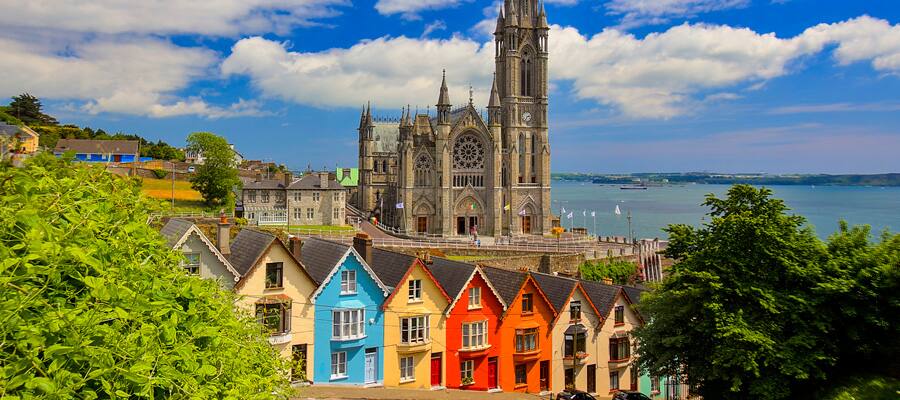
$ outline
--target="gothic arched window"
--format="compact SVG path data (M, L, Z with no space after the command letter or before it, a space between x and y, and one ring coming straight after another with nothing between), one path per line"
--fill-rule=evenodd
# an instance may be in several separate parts
M519 135L518 146L519 163L518 180L519 183L524 183L525 170L526 164L526 143L525 134L523 133Z
M427 155L422 154L415 160L414 171L415 187L427 187L431 185L431 178L433 169L432 168L432 161Z
M469 185L476 187L484 187L485 149L483 144L475 135L469 134L464 134L459 137L454 144L453 149L453 187L462 187Z
M532 96L532 86L533 80L532 61L529 53L527 51L523 53L521 62L520 75L520 79L521 95L526 96Z
M537 151L538 153L537 147L537 143L536 136L534 133L531 137L530 158L531 183L536 183L536 167Z

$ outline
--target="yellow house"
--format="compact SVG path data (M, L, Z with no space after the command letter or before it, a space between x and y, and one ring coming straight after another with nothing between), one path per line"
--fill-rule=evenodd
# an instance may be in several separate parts
M600 330L595 352L598 356L597 362L597 392L601 394L611 394L619 390L637 390L639 374L634 373L635 369L633 365L633 353L634 340L631 336L631 331L641 324L640 316L635 313L630 300L621 287L596 282L582 281L585 290L593 300L603 319L602 326ZM613 296L602 296L602 293L608 293L610 288L616 289Z
M446 317L444 313L451 300L422 261L413 256L373 248L371 267L381 281L393 290L382 306L384 313L384 385L390 387L413 388L441 388L445 387Z
M317 285L291 251L277 238L271 234L244 228L235 238L230 247L229 261L243 277L234 285L234 290L240 297L240 304L252 313L269 332L269 342L284 358L304 361L304 370L296 370L292 372L292 380L311 381L313 377L314 353L314 335L315 309L309 296L316 290ZM299 248L299 240L290 244Z
M32 154L37 151L39 144L39 134L27 126L22 126L8 125L0 122L0 135L6 136L9 140L0 140L3 143L8 147L6 150L21 154Z

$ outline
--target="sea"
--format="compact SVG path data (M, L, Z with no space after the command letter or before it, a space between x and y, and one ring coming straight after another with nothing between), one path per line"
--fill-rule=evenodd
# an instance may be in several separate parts
M691 184L650 187L646 190L622 190L619 185L594 184L589 182L580 182L553 180L552 185L552 206L554 214L559 215L566 209L561 221L565 227L585 227L591 233L602 236L628 236L629 225L627 215L631 213L631 225L637 238L668 238L662 229L670 224L684 224L699 226L708 220L708 209L701 205L708 194L724 197L731 185ZM775 186L766 186L774 192L774 197L784 200L791 213L803 216L819 237L824 239L837 231L841 219L852 225L870 225L875 236L887 228L895 233L900 232L900 187L830 186ZM615 212L617 205L620 211L619 216ZM572 218L567 218L571 212Z

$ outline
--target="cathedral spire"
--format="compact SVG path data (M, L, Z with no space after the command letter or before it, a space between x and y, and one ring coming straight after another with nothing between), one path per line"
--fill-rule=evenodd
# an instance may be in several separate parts
M371 127L375 127L374 126L373 118L371 112L370 102L367 102L366 111L366 122L367 126Z
M499 34L504 26L504 17L503 6L501 5L499 9L498 14L495 31L494 34Z
M498 89L496 79L496 73L494 73L494 77L493 79L491 92L489 101L488 108L497 108L501 107L501 103Z
M443 75L441 87L438 101L437 106L445 105L449 106L450 104L448 90L446 82L446 70L443 70Z
M549 27L547 19L546 12L543 1L541 1L539 14L538 19L538 28L547 28Z

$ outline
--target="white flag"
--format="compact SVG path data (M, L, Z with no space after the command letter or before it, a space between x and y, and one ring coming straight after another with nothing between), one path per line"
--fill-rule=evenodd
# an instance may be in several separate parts
M592 217L595 217L596 215L595 211L592 211L591 214Z
M620 209L618 205L616 205L615 212L616 215L621 215L621 213Z
M586 214L586 210L583 210L583 216L584 216L588 215Z
M521 216L526 216L526 211L527 210L523 209L517 214Z
M404 207L404 203L402 202L400 202L396 204L396 208L399 209L403 209Z
M573 214L571 211L567 216L568 219L572 219L573 218Z
M564 207L561 209L561 214L566 214L566 211Z

